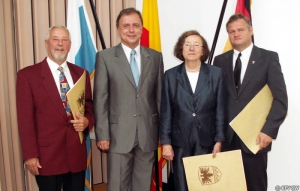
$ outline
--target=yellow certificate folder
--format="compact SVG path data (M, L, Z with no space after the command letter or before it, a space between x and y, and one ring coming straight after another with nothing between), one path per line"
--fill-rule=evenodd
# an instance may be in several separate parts
M76 112L78 112L83 116L84 116L85 108L85 94L86 76L86 72L84 72L80 78L74 85L67 93L67 96L70 107L74 118L74 119L78 118L76 116ZM79 134L80 141L82 144L83 140L83 132L78 132Z
M273 101L273 97L270 89L268 85L265 85L249 103L245 107L229 124L247 147L255 154L259 151L259 145L256 144L257 137L266 121L268 115Z
M183 160L186 176L189 191L230 191L234 190L243 191L247 191L247 190L241 153L242 152L239 150L217 153L216 157L212 159L212 154L201 155L183 158Z

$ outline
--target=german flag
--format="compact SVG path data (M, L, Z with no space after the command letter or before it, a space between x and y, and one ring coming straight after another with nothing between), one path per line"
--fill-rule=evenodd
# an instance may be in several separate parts
M251 9L250 9L252 2L252 0L237 0L236 8L235 13L240 13L244 15L250 19L251 20L252 20L251 17ZM228 38L224 48L223 52L226 52L232 49L231 42L230 44L229 40Z
M251 20L251 12L250 8L251 4L251 0L238 0L237 2L236 9L235 13L241 13L247 17Z

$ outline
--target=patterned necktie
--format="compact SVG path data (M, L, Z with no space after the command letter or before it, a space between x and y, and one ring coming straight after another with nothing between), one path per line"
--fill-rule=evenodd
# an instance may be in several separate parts
M238 57L236 60L234 71L234 78L236 90L238 93L238 90L241 84L240 76L241 74L241 69L242 65L240 57L241 57L241 52L240 54L239 52Z
M67 98L66 93L67 95L67 93L70 89L69 85L67 81L66 76L65 76L63 67L59 67L58 70L61 72L59 76L60 88L60 94L62 101L64 107L68 115L69 114L71 113L71 111Z
M132 50L130 56L130 65L132 72L136 85L137 87L138 85L140 76L139 71L135 58L136 51L134 50Z

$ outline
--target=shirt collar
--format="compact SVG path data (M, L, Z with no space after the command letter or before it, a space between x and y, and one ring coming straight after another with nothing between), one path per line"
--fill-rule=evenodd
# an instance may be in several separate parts
M65 72L68 71L69 71L68 65L67 65L66 61L60 65L59 65L53 61L48 57L47 58L47 62L50 68L50 69L52 72L57 71L58 67L61 67L59 66L63 67L63 68Z
M253 43L251 43L248 47L241 52L242 56L250 55L253 47ZM238 56L238 55L240 52L235 49L233 50L234 52L234 54L237 58Z
M125 53L125 54L130 56L131 51L132 49L122 43L121 44L123 49ZM139 45L133 49L136 51L136 55L137 57L140 53L140 45Z

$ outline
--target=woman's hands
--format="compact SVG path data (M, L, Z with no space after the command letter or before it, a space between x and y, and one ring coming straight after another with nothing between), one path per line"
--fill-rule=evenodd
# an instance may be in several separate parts
M213 154L213 158L215 158L217 153L220 152L221 152L222 142L216 142L214 146L212 154Z
M174 152L172 146L170 144L167 144L163 145L163 150L162 154L163 158L165 158L167 160L172 161L174 156Z

